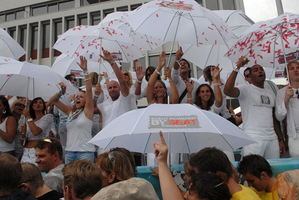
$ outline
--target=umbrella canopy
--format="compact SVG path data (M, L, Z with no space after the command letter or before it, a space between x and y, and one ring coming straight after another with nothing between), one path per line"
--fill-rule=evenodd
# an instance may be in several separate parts
M136 33L128 22L126 18L130 15L131 11L127 11L129 12L114 12L109 14L100 22L99 26L104 27L109 27L114 29L118 29L124 32L127 36L131 38L134 43L135 41L135 43L140 51L147 50L153 50L162 45L163 41L160 39L158 39L143 33Z
M285 63L291 60L298 59L299 39L299 15L288 13L286 13L276 18L270 20L259 22L253 25L245 31L243 35L230 50L226 54L228 58L235 62L237 62L240 57L243 56L247 57L249 61L248 65L251 66L255 64L260 64L261 66L275 68L275 70L283 70Z
M132 151L146 153L154 153L153 142L159 141L159 131L163 132L171 153L191 153L196 152L203 148L214 146L223 150L232 150L255 142L253 139L233 124L220 116L210 112L199 109L189 104L152 104L146 108L130 111L122 115L114 120L98 133L91 141L89 142L105 149L116 147L124 147Z
M173 0L169 1L159 0L155 0L147 3L134 10L128 17L128 21L135 31L142 33L161 39L166 42L171 41L182 42L196 45L221 43L222 41L226 42L230 38L231 34L226 24L215 13L201 6L194 0Z
M12 58L18 59L26 53L24 49L7 33L4 29L0 28L0 56Z
M75 74L77 78L83 78L83 73L82 69L78 66L77 62L80 62L78 58L73 58L63 54L59 55L61 56L58 56L52 66L53 71L57 72L59 74L64 77L69 74ZM89 72L93 72L100 73L107 72L109 75L113 73L113 70L110 64L106 61L102 61L100 63L93 61L88 61L88 70Z
M109 51L113 55L115 60L121 62L129 62L135 59L142 57L142 55L132 40L124 33L119 30L112 29L107 27L93 26L80 25L69 30L61 35L56 42L53 47L61 52L66 55L73 57L78 57L81 55L85 56L87 59L92 60L99 62L101 61L100 56L102 49L102 47Z
M241 34L254 23L252 20L241 11L231 10L223 10L219 11L212 11L215 13L225 21L232 32L233 33L231 38L229 38L228 44L222 43L224 44L217 44L203 45L199 46L180 43L182 47L184 53L183 58L188 60L195 64L202 69L209 65L215 65L220 64L220 67L225 71L231 71L234 66L235 66L233 62L225 56L231 45L235 43Z
M77 92L77 89L72 86L68 81L58 74L51 69L50 67L41 65L37 65L26 62L21 62L8 58L0 57L0 94L27 97L30 99L34 99L36 97L42 97L46 101L50 99L55 93L60 91L60 87L57 83L64 82L67 86L67 94L73 94Z

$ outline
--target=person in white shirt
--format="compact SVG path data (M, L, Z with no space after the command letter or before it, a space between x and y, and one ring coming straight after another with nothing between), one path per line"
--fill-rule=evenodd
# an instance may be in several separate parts
M276 108L275 113L276 117L279 121L283 121L286 117L287 125L287 130L288 140L289 152L291 157L298 157L299 155L299 117L299 61L293 61L288 63L287 68L289 76L290 83L291 84L279 90L277 94ZM286 69L285 74L286 76Z

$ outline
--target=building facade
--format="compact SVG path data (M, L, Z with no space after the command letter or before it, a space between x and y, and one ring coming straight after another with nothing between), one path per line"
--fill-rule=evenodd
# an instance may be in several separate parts
M117 11L130 11L135 9L148 1L141 0L53 0L49 1L45 0L0 0L1 7L0 10L0 27L5 29L28 53L19 59L22 61L31 61L36 64L51 66L56 58L60 53L52 48L59 35L71 28L78 25L97 25L107 14ZM244 10L243 0L197 0L201 5L212 10ZM156 66L158 54L163 50L168 51L170 45L166 44L154 51L150 51L144 52L145 57L140 60L144 67L151 65ZM196 71L196 67L193 66L195 78L201 73ZM130 67L129 64L125 64L124 67Z

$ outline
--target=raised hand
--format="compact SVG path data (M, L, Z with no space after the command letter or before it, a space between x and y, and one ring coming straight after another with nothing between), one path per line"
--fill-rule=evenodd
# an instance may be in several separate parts
M219 65L219 63L217 66L213 67L211 67L211 74L213 81L219 81L220 79L220 72L222 71L222 67L220 70Z
M137 65L136 76L138 81L142 81L143 78L145 73L143 70L141 65Z
M248 58L244 57L246 56L241 56L237 62L236 67L239 68L243 67L244 66L249 62Z
M162 164L166 164L167 166L167 160L168 148L165 141L164 137L161 131L160 130L160 135L161 143L155 142L153 145L155 149L155 152L154 152L157 159L157 161L158 165Z
M84 71L87 71L87 60L84 56L80 56L80 64L78 61L77 63L80 68Z
M60 86L63 93L63 95L66 91L66 87L67 88L65 84L62 82L60 82L59 85Z
M183 52L181 47L177 50L176 55L176 60L180 60L183 55Z
M187 81L186 79L185 82L187 90L188 93L192 93L192 92L194 88L194 82L193 80L191 84L188 77Z
M103 53L104 54L99 56L111 64L114 62L112 61L114 61L112 56L111 53L103 48L102 47Z
M160 55L159 54L159 59L158 64L160 68L161 66L161 68L165 65L166 61L166 55L165 51L162 51Z

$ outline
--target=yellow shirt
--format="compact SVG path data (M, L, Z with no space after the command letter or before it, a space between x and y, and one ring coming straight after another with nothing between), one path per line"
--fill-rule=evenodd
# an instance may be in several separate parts
M278 191L276 190L271 192L259 191L258 191L254 188L252 188L253 191L257 193L259 197L263 200L274 200L272 199L276 200L279 200ZM273 197L274 195L274 199Z
M261 200L259 196L252 190L249 188L242 185L240 185L242 188L242 190L233 194L231 200Z

